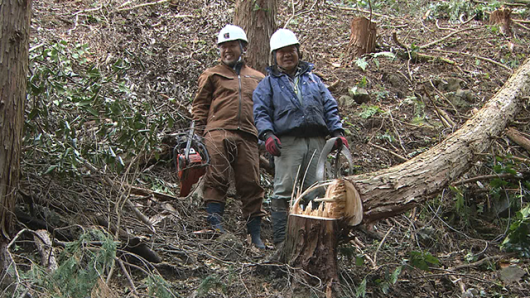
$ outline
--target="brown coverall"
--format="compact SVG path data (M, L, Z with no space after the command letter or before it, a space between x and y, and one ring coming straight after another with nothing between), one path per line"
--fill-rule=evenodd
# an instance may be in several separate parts
M266 215L262 208L264 192L260 185L259 172L259 155L257 135L257 130L254 125L252 94L258 83L265 75L249 67L242 65L239 77L234 69L224 64L220 64L203 72L198 80L199 86L197 94L192 105L193 118L199 128L204 128L205 143L210 156L210 165L205 173L204 196L205 203L212 202L225 203L230 181L230 172L234 170L236 191L243 204L242 209L243 217L247 218Z

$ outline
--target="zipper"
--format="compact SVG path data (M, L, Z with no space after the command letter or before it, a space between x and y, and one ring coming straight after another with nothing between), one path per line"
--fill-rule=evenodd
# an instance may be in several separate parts
M242 101L242 96L241 94L242 90L241 81L241 77L239 73L238 72L238 77L239 93L238 91L239 98L239 102L238 119L238 130L242 129L241 128L241 119Z

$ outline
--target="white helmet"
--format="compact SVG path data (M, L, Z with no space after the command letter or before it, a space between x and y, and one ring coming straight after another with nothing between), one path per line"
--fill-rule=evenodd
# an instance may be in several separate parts
M217 45L230 41L239 40L241 40L247 43L248 43L247 37L246 34L242 28L238 26L228 24L223 28L221 30L218 35L218 38Z
M297 38L294 33L290 30L286 29L279 29L271 36L270 41L270 49L271 53L276 50L287 46L294 45L298 45L300 44Z

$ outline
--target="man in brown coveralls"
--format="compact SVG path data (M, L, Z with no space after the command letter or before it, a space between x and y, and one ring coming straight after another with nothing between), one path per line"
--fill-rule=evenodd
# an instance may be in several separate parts
M245 65L242 56L248 42L246 35L242 28L232 25L226 25L219 33L217 42L220 52L221 63L203 72L198 80L198 90L192 106L193 119L199 128L204 130L205 143L210 156L210 164L204 177L204 199L208 216L208 221L214 229L220 232L224 232L221 221L224 210L229 183L230 173L233 169L235 176L235 185L237 193L242 202L242 213L247 222L247 229L255 246L262 249L266 248L260 237L261 217L265 215L262 206L264 191L260 185L259 166L259 158L257 130L254 124L252 94L260 80L264 78L263 74Z

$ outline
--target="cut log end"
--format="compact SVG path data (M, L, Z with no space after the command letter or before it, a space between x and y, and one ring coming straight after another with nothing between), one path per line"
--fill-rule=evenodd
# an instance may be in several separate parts
M337 179L330 182L321 184L315 186L304 193L297 197L291 209L290 215L323 220L337 220L341 219L351 226L355 226L361 223L363 216L363 211L362 202L359 193L351 182L341 179ZM316 198L303 209L300 205L303 195L315 189L315 188L328 186L323 198Z

